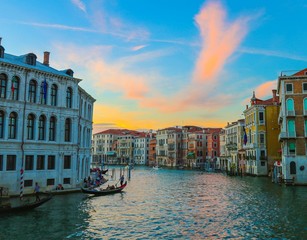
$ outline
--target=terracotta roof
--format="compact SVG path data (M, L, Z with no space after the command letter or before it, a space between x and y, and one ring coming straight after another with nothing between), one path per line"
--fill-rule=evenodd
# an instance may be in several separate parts
M306 68L302 70L298 72L297 72L291 76L301 76L305 75L306 77L307 73L307 68Z

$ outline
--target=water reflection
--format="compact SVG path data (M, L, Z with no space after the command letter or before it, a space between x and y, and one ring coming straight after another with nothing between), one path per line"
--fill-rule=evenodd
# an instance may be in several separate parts
M304 215L307 208L307 187L283 187L273 184L266 178L242 177L244 178L228 177L223 175L179 170L165 170L153 171L147 168L140 168L133 171L131 180L123 193L113 195L97 197L87 197L81 193L68 195L55 196L53 200L32 212L10 216L1 217L0 222L1 230L0 239L37 239L37 236L43 236L47 239L177 239L220 239L224 238L247 239L307 239L307 219Z

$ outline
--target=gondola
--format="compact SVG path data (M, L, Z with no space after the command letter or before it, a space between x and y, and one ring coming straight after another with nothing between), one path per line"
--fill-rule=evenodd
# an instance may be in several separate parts
M106 174L108 171L108 169L104 170L101 170L102 175L103 174Z
M40 201L30 202L24 202L19 205L14 206L8 205L0 205L0 214L15 213L27 211L38 207L47 202L50 200L51 200L52 196L51 194L43 194L46 196L42 198L41 199Z
M88 194L92 194L96 196L100 196L112 194L118 193L122 192L122 191L127 185L127 180L124 184L118 187L116 187L113 189L108 188L104 189L90 189L92 190L85 188L81 188L82 192Z

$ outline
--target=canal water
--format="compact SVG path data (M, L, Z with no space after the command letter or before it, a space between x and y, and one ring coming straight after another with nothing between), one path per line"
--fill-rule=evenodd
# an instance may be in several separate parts
M89 197L81 193L77 193L66 195L58 195L44 205L32 211L15 215L0 216L0 239L121 239L223 239L227 238L240 239L307 239L307 187L287 187L274 184L267 178L243 177L229 177L221 174L193 171L141 168L135 168L131 174L131 179L123 193L108 196L94 197Z

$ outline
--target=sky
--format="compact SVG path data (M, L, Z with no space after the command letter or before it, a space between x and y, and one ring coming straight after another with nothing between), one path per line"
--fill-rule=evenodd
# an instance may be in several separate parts
M272 89L276 89L278 76L284 71L300 70L307 67L307 59L306 44L307 40L306 23L307 1L297 0L262 0L252 1L234 0L230 1L222 0L90 0L26 0L0 0L1 11L0 20L0 36L6 52L15 55L22 55L33 51L38 57L38 61L43 61L43 51L50 51L50 66L59 70L71 68L74 72L74 76L82 79L80 86L96 99L93 116L93 133L112 128L125 128L133 130L148 129L155 130L173 126L193 125L203 127L225 127L227 123L243 118L243 112L255 90L256 98L267 99L272 96Z

